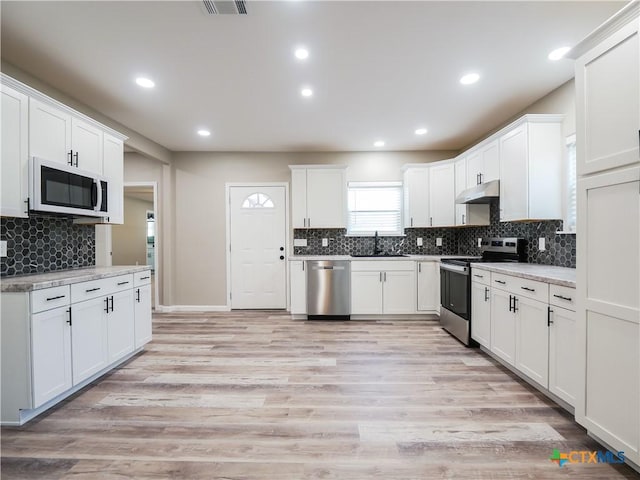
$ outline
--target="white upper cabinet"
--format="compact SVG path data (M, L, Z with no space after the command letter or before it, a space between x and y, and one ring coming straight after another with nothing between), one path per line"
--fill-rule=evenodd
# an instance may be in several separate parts
M119 224L124 223L123 204L123 171L124 153L122 140L111 135L105 133L103 140L103 174L106 178L108 182L108 223Z
M93 125L76 118L72 118L72 134L71 139L72 143L71 154L73 161L73 165L81 169L93 172L103 173L103 134L102 130Z
M596 46L589 50L576 61L577 136L577 172L580 176L639 162L640 102L640 55L639 22L635 19Z
M346 192L346 167L305 166L290 166L292 173L292 206L293 228L346 228L346 207L347 203Z
M29 156L38 157L66 164L71 164L71 150L72 118L70 113L31 97L29 103Z
M562 130L562 115L527 115L510 126L500 138L500 221L512 221L532 219L562 219L562 163L563 153Z
M500 178L500 160L498 140L494 140L475 149L466 156L467 162L466 184L468 188Z
M489 225L490 221L489 211L489 204L455 204L455 226L468 225ZM467 157L461 157L456 160L454 164L454 170L455 198L467 188Z
M403 175L404 199L404 221L405 227L426 227L430 225L429 194L429 168L424 166L406 168Z
M450 226L455 225L455 171L453 162L449 162L444 164L431 167L429 170L429 186L430 226Z
M1 121L0 125L1 151L0 163L1 177L0 193L1 197L0 206L0 216L28 217L28 209L28 96L5 85L0 85L1 101Z

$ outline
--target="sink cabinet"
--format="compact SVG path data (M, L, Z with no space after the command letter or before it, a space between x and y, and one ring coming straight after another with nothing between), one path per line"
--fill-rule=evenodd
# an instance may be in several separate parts
M392 260L394 261L356 261L351 264L351 303L353 315L370 314L411 314L416 313L416 274L414 261Z

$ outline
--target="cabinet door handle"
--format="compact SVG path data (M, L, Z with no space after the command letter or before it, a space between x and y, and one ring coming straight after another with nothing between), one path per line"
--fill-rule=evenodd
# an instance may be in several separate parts
M480 181L480 173L477 173L476 180L477 180L477 184L478 186L481 182Z
M384 282L388 281L387 280L387 276L385 271L384 273Z
M572 301L572 299L571 297L567 297L560 295L555 294L553 295L556 299L557 298L567 301Z
M73 150L70 150L68 153L69 159L68 164L71 166L73 166Z
M485 296L484 298L485 302L489 300L489 290L486 286L485 289Z
M410 226L413 227L413 222L414 224L413 220L413 217L411 217L410 222Z
M513 311L514 313L518 311L517 304L518 299L517 298L515 295L513 298Z
M479 173L479 180L480 178L479 184L482 184L483 182L483 174L481 173Z
M75 166L78 167L78 161L79 153L77 152L75 152L73 156L75 157Z
M509 297L509 311L511 312L513 307L512 306L513 297L511 294Z
M553 320L551 318L551 313L554 311L550 308L552 307L548 307L548 327L549 327L553 324Z
M150 276L143 276L145 277L140 277L140 280L145 280L150 278Z
M66 322L71 326L72 324L72 312L71 307L65 311L69 314L68 319Z
M379 275L379 281L382 282L382 272L380 272Z
M109 313L109 297L106 297L105 300L106 305L105 306L105 310L103 310L107 313Z
M139 304L140 302L140 290L138 287L137 292L137 296L136 300Z
M496 283L503 284L503 285L507 283L504 281L498 280L494 280Z
M303 218L303 228L306 228L306 218Z
M64 298L67 296L65 295L58 295L60 296L50 297L46 298L46 301L51 301L59 299Z
M309 217L307 220L307 227L310 228L311 228L311 224L310 219Z
M120 286L125 285L129 283L129 281L125 281L121 282L119 282L118 281L117 286Z
M527 287L521 287L521 289L532 292L535 292L535 289L534 289Z
M302 271L305 271L305 263L307 262L303 261L302 264Z
M102 287L98 287L94 288L85 290L86 293L88 293L100 290L101 288Z
M462 223L464 226L465 222L465 214L462 214Z
M114 297L113 295L110 297L111 301L111 310L113 313L114 309Z
M418 272L421 273L421 263L418 263Z

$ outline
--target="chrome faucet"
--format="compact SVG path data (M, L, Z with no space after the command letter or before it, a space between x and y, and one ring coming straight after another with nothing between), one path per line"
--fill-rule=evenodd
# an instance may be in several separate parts
M374 240L374 249L373 256L378 255L382 253L382 249L379 245L379 240L378 231L375 231Z

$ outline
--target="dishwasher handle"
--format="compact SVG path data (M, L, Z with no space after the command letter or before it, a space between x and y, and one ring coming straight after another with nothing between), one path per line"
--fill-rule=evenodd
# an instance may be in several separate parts
M345 270L345 267L343 266L312 266L311 269L314 270Z

